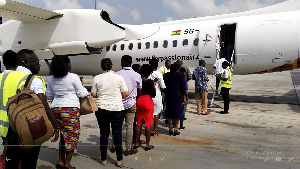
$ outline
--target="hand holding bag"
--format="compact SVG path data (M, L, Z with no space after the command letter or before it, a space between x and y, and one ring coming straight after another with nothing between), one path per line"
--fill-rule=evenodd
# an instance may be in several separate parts
M80 115L84 115L92 113L98 110L98 109L95 99L91 96L89 95L83 98L80 98Z

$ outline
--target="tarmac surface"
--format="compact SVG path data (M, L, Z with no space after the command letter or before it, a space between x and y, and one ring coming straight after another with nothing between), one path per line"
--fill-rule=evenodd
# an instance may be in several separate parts
M198 115L196 111L196 102L194 96L194 81L189 81L189 93L190 97L186 114L187 119L184 123L186 129L180 131L180 135L176 136L168 136L168 128L162 119L159 123L159 135L151 138L150 144L155 146L154 150L145 151L142 147L138 149L138 153L130 156L124 156L125 163L121 168L133 169L142 168L160 169L165 168L179 169L183 168L196 169L269 169L295 169L300 168L300 125L299 121L300 115L300 69L290 71L269 73L267 74L233 75L233 85L230 91L230 107L229 114L219 114L223 106L223 100L217 96L215 97L214 106L207 109L212 113L209 115ZM115 168L116 160L116 154L108 151L107 162L107 166L102 166L99 162L100 150L99 148L100 132L95 115L93 113L81 117L81 132L77 150L75 152L71 164L78 169ZM38 169L53 169L58 160L58 143L53 144L47 141L41 149L38 162ZM92 79L91 77L84 77L85 86L90 86ZM212 90L209 90L209 104L211 106ZM142 134L141 139L145 140L145 136ZM215 78L211 83L215 85ZM123 124L123 133L125 133L125 128ZM109 146L111 143L111 136L109 139ZM125 140L124 134L123 136L123 145ZM210 80L213 76L209 76Z

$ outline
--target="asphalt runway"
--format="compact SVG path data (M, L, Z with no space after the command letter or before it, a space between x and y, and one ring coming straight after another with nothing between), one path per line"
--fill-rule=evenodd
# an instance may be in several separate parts
M183 168L196 169L245 169L249 168L254 169L281 169L285 168L296 169L300 168L300 125L299 121L300 117L300 70L292 70L294 71L276 72L267 74L233 75L233 86L230 92L230 98L231 100L229 114L219 114L218 112L222 110L223 102L221 98L217 97L215 99L214 106L209 108L211 114L206 116L197 114L196 109L196 102L194 96L194 81L189 81L189 92L190 98L186 115L187 119L184 123L186 129L181 131L180 136L168 136L168 129L163 120L160 121L158 129L159 135L151 138L150 144L155 146L154 150L145 151L143 147L138 149L139 153L129 156L124 156L125 162L123 168L131 169L142 168L157 169L166 168L179 169ZM81 133L77 149L72 160L72 165L78 169L115 168L116 159L116 155L108 151L108 165L104 167L99 162L100 151L99 146L100 132L94 113L81 117ZM38 169L53 169L58 160L58 143L52 144L47 141L41 149L38 164ZM91 85L92 81L92 77L84 76L84 83L87 87ZM209 92L209 106L212 96L212 89ZM125 128L123 125L123 133L125 133ZM111 144L111 136L108 143ZM216 83L214 78L212 84ZM123 134L123 145L125 138ZM145 140L144 134L141 138Z

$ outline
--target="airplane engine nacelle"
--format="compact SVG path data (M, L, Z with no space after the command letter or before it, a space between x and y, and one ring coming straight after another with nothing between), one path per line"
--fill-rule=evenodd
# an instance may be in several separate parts
M42 23L26 23L26 41L31 43L27 43L27 47L34 50L41 49L50 49L57 55L76 54L89 53L89 48L100 48L117 42L125 38L126 33L124 28L116 24L111 21L107 12L99 10L91 10L87 9L77 10L69 10L55 11L64 15L63 17L49 20Z

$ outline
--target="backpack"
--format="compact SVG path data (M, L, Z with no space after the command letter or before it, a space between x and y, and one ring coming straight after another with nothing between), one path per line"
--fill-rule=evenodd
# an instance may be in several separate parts
M19 144L21 148L26 149L31 148L36 145L40 145L48 140L52 137L54 133L54 129L47 115L43 104L39 97L32 91L30 90L30 86L34 77L31 73L26 80L23 90L15 95L9 98L6 107L8 117L10 125L13 131L17 133L19 137Z

